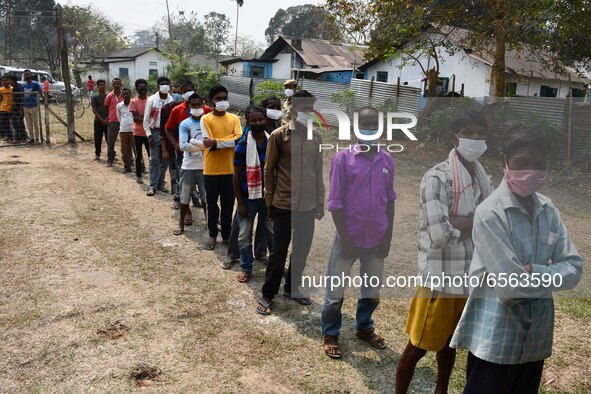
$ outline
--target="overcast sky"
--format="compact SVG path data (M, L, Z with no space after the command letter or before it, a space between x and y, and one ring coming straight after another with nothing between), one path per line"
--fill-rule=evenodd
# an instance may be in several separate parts
M86 6L91 4L123 26L126 34L131 37L136 30L149 29L166 14L166 0L103 0L99 1L81 0L57 0L56 3ZM249 36L257 42L266 43L264 33L269 21L280 8L286 9L291 6L306 4L321 4L324 0L246 0L240 10L239 35ZM206 14L212 11L226 14L232 22L234 32L236 16L236 3L231 0L169 0L171 12L179 10L196 12L202 18Z

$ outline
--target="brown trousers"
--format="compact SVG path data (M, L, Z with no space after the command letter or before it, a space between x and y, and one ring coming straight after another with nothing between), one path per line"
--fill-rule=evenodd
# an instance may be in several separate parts
M122 158L125 169L130 169L132 164L132 153L135 148L133 134L132 132L120 132L119 135L121 143L121 148Z

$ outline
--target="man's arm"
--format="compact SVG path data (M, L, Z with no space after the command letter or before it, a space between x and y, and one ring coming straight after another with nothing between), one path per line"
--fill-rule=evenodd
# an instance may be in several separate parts
M265 202L268 207L272 207L275 192L276 182L276 170L279 160L279 156L277 140L282 137L280 133L272 133L269 138L266 152L264 170L264 180Z
M190 134L190 130L188 127L181 124L179 131L179 146L181 151L188 152L195 152L203 150L203 145L202 141L194 140L189 140Z
M435 249L440 249L446 246L454 245L458 243L461 236L461 231L453 226L450 220L449 213L449 202L445 186L441 180L435 176L430 176L425 179L425 186L422 191L420 197L423 204L423 208L427 223L427 231L431 241L431 247Z
M148 138L152 137L152 131L150 127L150 117L152 109L152 100L150 96L147 101L144 113L143 120L144 129Z
M318 150L315 157L316 163L315 170L316 168L316 191L317 213L317 218L320 219L324 216L324 210L325 188L323 176L323 154L319 148L322 143L322 140L320 136L318 136Z
M118 104L116 108L116 113L118 123L119 122L121 122L121 106Z
M236 141L238 141L242 135L242 130L240 120L237 116L234 122L231 136L219 139L216 139L216 149L227 149L231 148L234 149L236 145Z

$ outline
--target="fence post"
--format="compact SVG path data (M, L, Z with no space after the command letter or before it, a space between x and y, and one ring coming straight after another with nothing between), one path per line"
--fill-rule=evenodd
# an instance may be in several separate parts
M48 92L43 92L44 98L45 119L45 123L46 141L49 145L50 141L50 131L49 112L48 108L49 104L49 99Z
M254 78L252 78L250 79L249 88L249 102L252 106L253 102L253 99L255 94L254 93Z
M568 103L568 123L567 146L567 161L571 161L571 156L572 122L572 84L571 75L569 72Z
M46 138L45 141L44 141L43 132L43 128L42 124L40 98L41 96L38 94L36 95L38 114L37 113L39 128L40 140L41 142L45 142L49 143L49 142Z
M372 77L370 81L370 86L368 96L368 105L371 106L372 98L373 94L373 90L374 78Z

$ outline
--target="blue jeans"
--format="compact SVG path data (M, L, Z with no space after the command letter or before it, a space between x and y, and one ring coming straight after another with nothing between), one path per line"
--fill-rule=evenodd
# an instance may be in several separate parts
M378 305L384 267L384 260L376 256L377 248L367 249L359 248L354 256L346 258L342 256L342 248L339 240L335 238L328 264L327 277L336 276L340 278L350 276L352 266L358 258L360 262L360 270L359 274L362 278L367 274L367 287L362 287L357 304L356 319L356 328L358 332L374 327L372 315ZM321 318L322 331L324 335L338 336L340 332L342 317L341 309L346 287L342 285L331 290L329 278L327 285ZM379 277L379 284L376 288L369 286L371 276Z
M149 171L150 176L149 189L157 189L158 186L164 186L165 183L166 169L163 165L161 142L161 134L160 129L152 129L152 136L154 140L154 146L150 145Z
M267 209L264 198L254 200L244 199L244 203L248 212L248 218L239 217L239 230L238 241L240 252L240 266L243 272L252 273L254 258L252 244L252 233L255 217L258 215L259 224L261 224L267 241L268 249L273 250L273 232L271 222L267 220Z

